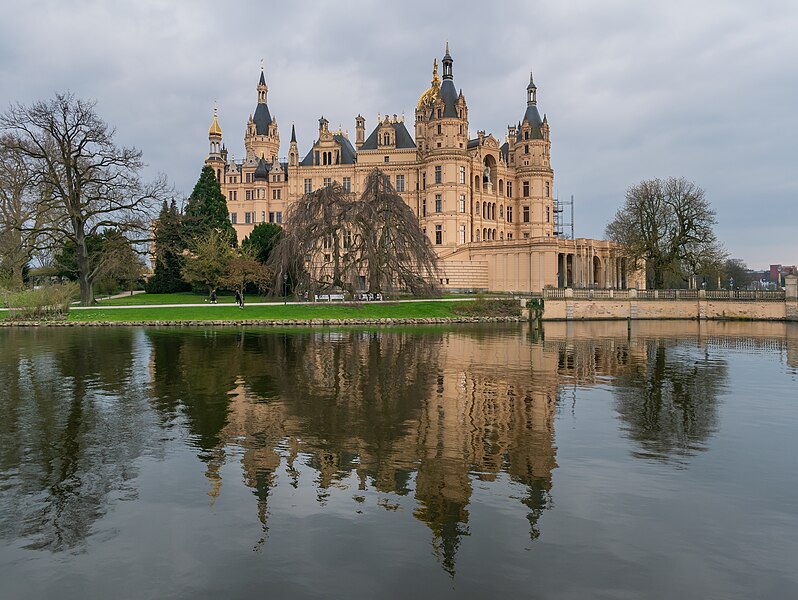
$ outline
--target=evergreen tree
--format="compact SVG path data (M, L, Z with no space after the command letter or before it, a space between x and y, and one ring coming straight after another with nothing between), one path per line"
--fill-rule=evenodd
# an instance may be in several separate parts
M256 260L264 264L267 262L272 251L279 242L282 234L282 228L278 225L271 223L263 223L255 225L250 235L242 241L242 248L251 250Z
M229 237L231 246L235 246L237 242L236 233L230 221L225 197L221 191L220 185L211 166L205 166L202 170L200 176L186 205L184 221L185 240L198 236L204 236L215 230L224 233Z
M182 280L182 270L184 262L183 251L185 247L182 235L182 218L173 199L170 205L164 201L155 230L155 255L156 259L154 273L147 283L146 288L147 293L170 293L190 290L190 286Z

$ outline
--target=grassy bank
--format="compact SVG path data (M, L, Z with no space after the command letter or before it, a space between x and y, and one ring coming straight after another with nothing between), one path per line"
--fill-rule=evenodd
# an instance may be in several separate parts
M97 304L99 306L127 306L131 305L190 304L204 303L209 299L207 295L185 292L187 293L155 294L143 293L116 298L100 300ZM233 294L219 294L216 301L220 304L234 304L235 300ZM261 298L252 297L251 300L261 302Z
M123 308L104 310L100 308L87 310L71 311L68 320L75 322L103 322L191 320L295 320L324 319L449 318L457 316L452 309L455 302L438 302L303 305L277 304L250 306L240 309L236 306L219 305L195 307L185 306L142 308Z

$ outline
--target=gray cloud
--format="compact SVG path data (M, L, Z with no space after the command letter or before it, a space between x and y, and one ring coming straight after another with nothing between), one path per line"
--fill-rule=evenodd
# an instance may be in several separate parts
M704 186L719 215L719 233L732 254L756 266L798 262L793 204L797 199L793 142L798 126L793 96L798 90L798 48L793 31L798 24L798 5L794 2L600 2L407 2L390 5L361 1L343 3L201 2L106 2L87 1L22 3L6 8L0 26L0 105L45 98L64 88L98 101L98 111L117 128L118 142L142 148L151 170L165 172L184 193L192 189L207 150L207 135L214 99L218 101L225 141L232 154L242 156L244 124L254 105L260 58L265 58L270 110L277 117L286 154L292 120L296 125L301 152L306 152L316 133L319 115L353 132L355 115L362 112L370 130L378 112L412 115L419 94L429 85L432 58L442 56L444 41L450 41L456 84L462 88L469 104L472 134L484 128L503 140L507 125L522 117L529 69L534 69L541 109L551 122L556 188L561 197L576 196L576 235L598 237L623 199L625 189L645 177L683 175Z

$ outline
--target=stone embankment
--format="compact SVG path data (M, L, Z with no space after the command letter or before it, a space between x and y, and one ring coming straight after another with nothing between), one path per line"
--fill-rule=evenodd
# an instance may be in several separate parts
M280 327L325 327L370 326L420 325L441 324L480 323L501 323L526 321L527 319L520 316L506 316L502 317L472 317L426 318L342 319L285 319L203 320L173 320L137 321L0 321L0 327L127 327L136 326L159 327L235 326Z

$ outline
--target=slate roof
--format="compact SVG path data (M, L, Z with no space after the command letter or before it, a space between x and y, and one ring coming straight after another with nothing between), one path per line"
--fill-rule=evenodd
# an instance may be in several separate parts
M341 134L334 134L333 139L340 144L341 149L340 154L340 160L338 164L355 164L356 162L357 153L354 147L348 138ZM315 147L318 142L316 142L299 164L301 166L313 166L314 164L313 160Z
M267 104L263 103L258 103L253 118L256 128L256 135L268 135L268 126L272 123L272 119Z
M444 103L443 118L454 118L458 117L457 108L458 94L452 79L444 79L441 85L440 92L440 96Z
M416 145L403 122L391 123L395 131L396 149L416 148ZM378 132L380 125L378 125L372 132L362 145L360 150L374 150L378 149Z
M254 178L257 180L268 180L269 173L270 169L270 164L269 167L264 159L260 159L257 167L254 173Z
M543 139L542 128L541 130L542 120L535 104L528 104L525 114L522 120L522 124L524 120L528 121L531 128L531 139ZM523 133L519 127L517 136L517 140L523 140Z

